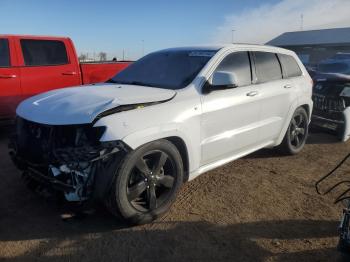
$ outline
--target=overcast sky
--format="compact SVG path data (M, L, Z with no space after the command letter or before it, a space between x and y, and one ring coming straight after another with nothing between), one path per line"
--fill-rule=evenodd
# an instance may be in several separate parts
M214 30L211 41L215 43L226 43L232 41L232 36L226 32L235 30L233 33L234 41L252 43L265 43L284 32L291 31L307 30L340 27L350 27L350 0L284 0L277 3L264 3L245 10L239 13L232 12L232 14L225 16L225 21Z
M36 0L0 0L0 33L22 34L57 35L68 36L72 38L79 52L89 52L90 56L101 51L108 52L110 59L113 55L121 58L124 49L128 59L137 59L144 53L167 47L202 44L227 43L232 42L232 30L234 29L234 42L264 43L283 32L301 30L301 14L304 18L303 30L350 26L350 0L247 0L243 1L235 0L178 0L174 1L166 0L141 0L125 1L103 0L96 1L80 0L62 0L58 1Z

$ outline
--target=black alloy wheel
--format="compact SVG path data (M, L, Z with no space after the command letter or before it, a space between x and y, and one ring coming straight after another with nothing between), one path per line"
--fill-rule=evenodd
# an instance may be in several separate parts
M302 106L296 109L293 115L286 133L282 142L279 147L281 151L285 154L292 155L299 153L303 148L306 142L308 134L309 123L309 119L308 115L306 111Z
M131 205L136 209L142 212L148 212L154 210L168 200L169 196L171 196L175 181L176 171L174 161L165 152L158 150L154 150L140 156L136 163L134 168L130 174L127 189L128 199Z
M126 222L133 225L147 223L153 221L167 212L176 198L177 193L182 186L184 173L182 158L176 146L168 140L163 139L148 143L128 153L120 165L115 175L109 197L105 201L108 208L112 213Z
M292 146L296 149L297 149L302 145L305 143L308 123L308 120L302 112L298 112L298 113L294 115L291 122L289 131L290 133L290 141Z

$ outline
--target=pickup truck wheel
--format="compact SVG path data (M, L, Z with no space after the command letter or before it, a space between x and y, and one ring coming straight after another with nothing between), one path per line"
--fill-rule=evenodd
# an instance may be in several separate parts
M129 224L142 224L150 222L167 212L174 201L183 181L183 164L181 156L176 147L170 142L166 140L158 140L144 145L129 153L122 162L113 183L108 206L110 211L121 218Z
M300 107L294 113L286 133L280 148L283 152L287 154L292 155L296 154L300 152L304 146L308 135L308 114L304 108Z

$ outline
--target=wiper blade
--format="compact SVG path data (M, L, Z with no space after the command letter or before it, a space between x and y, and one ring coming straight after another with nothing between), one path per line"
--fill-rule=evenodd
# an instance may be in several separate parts
M150 87L154 87L154 85L149 84L138 81L130 81L132 82L128 82L127 84L134 85L138 85Z
M150 84L144 83L140 81L134 81L128 82L124 81L126 82L122 81L116 81L112 79L110 79L105 82L107 83L123 84L130 85L137 85L151 87L155 87L155 86Z

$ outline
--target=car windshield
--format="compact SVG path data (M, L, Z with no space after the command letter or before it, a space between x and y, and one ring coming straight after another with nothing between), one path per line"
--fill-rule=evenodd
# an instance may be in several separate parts
M215 54L218 50L194 50L171 49L157 52L149 54L132 64L107 82L136 85L141 85L169 89L180 89L185 87L190 84L200 71Z

